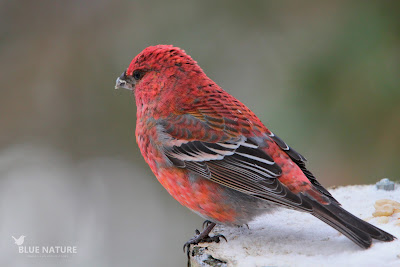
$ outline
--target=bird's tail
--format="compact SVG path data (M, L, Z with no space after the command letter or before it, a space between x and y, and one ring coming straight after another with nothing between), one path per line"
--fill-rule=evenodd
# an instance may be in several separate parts
M333 203L326 205L321 204L317 202L313 201L313 210L312 215L313 215L334 228L346 236L358 245L363 248L369 248L371 245L373 239L381 240L387 242L392 241L396 238L394 236L362 220L353 215L342 208L337 203Z
M13 241L17 241L17 240L13 235L12 238L15 240Z

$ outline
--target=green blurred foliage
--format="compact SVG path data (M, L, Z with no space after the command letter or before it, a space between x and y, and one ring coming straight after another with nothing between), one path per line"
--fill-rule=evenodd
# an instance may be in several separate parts
M337 26L336 32L332 37L330 45L326 46L321 52L301 62L302 67L299 73L298 96L302 104L297 108L310 116L315 115L309 129L318 132L321 128L328 132L327 141L336 143L335 152L341 155L347 162L349 174L356 174L361 182L373 182L377 177L386 176L397 179L400 172L399 156L400 146L400 108L399 104L400 96L400 20L396 10L400 8L399 3L393 1L391 5L386 3L358 6L344 13Z

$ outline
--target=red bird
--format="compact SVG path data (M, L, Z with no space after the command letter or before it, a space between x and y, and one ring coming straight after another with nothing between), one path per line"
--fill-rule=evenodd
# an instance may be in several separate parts
M207 76L194 60L181 49L170 45L158 45L146 48L134 58L128 68L116 81L116 88L125 88L134 91L137 108L136 138L142 155L159 181L176 200L207 220L207 227L186 243L184 248L205 241L219 241L219 236L209 237L209 233L216 224L237 225L244 225L260 214L268 212L277 207L284 207L309 213L336 229L364 249L370 247L373 239L384 241L391 241L396 237L356 217L343 209L338 201L322 186L305 166L306 159L264 126L257 116L237 99L226 92Z

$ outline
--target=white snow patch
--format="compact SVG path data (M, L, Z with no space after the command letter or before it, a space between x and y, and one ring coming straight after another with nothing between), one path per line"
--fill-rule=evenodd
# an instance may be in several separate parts
M214 233L224 234L228 241L221 240L220 244L203 244L209 248L207 252L215 258L229 262L227 266L400 266L400 243L398 239L392 242L383 242L375 240L370 249L362 249L336 230L309 214L286 209L282 209L274 213L261 216L249 224L249 230L245 227L239 228L222 226L216 227ZM393 191L376 190L375 185L366 185L364 186L348 186L330 190L332 194L349 212L390 233L399 238L400 234L400 213L396 213L389 217L389 223L380 223L379 217L373 219L374 205L375 201L381 199L390 199L400 202L400 187Z

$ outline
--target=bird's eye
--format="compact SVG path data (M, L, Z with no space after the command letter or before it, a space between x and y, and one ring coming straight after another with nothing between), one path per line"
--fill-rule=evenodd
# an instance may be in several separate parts
M139 70L135 70L132 74L132 77L136 80L138 81L139 80L143 77L143 72Z

